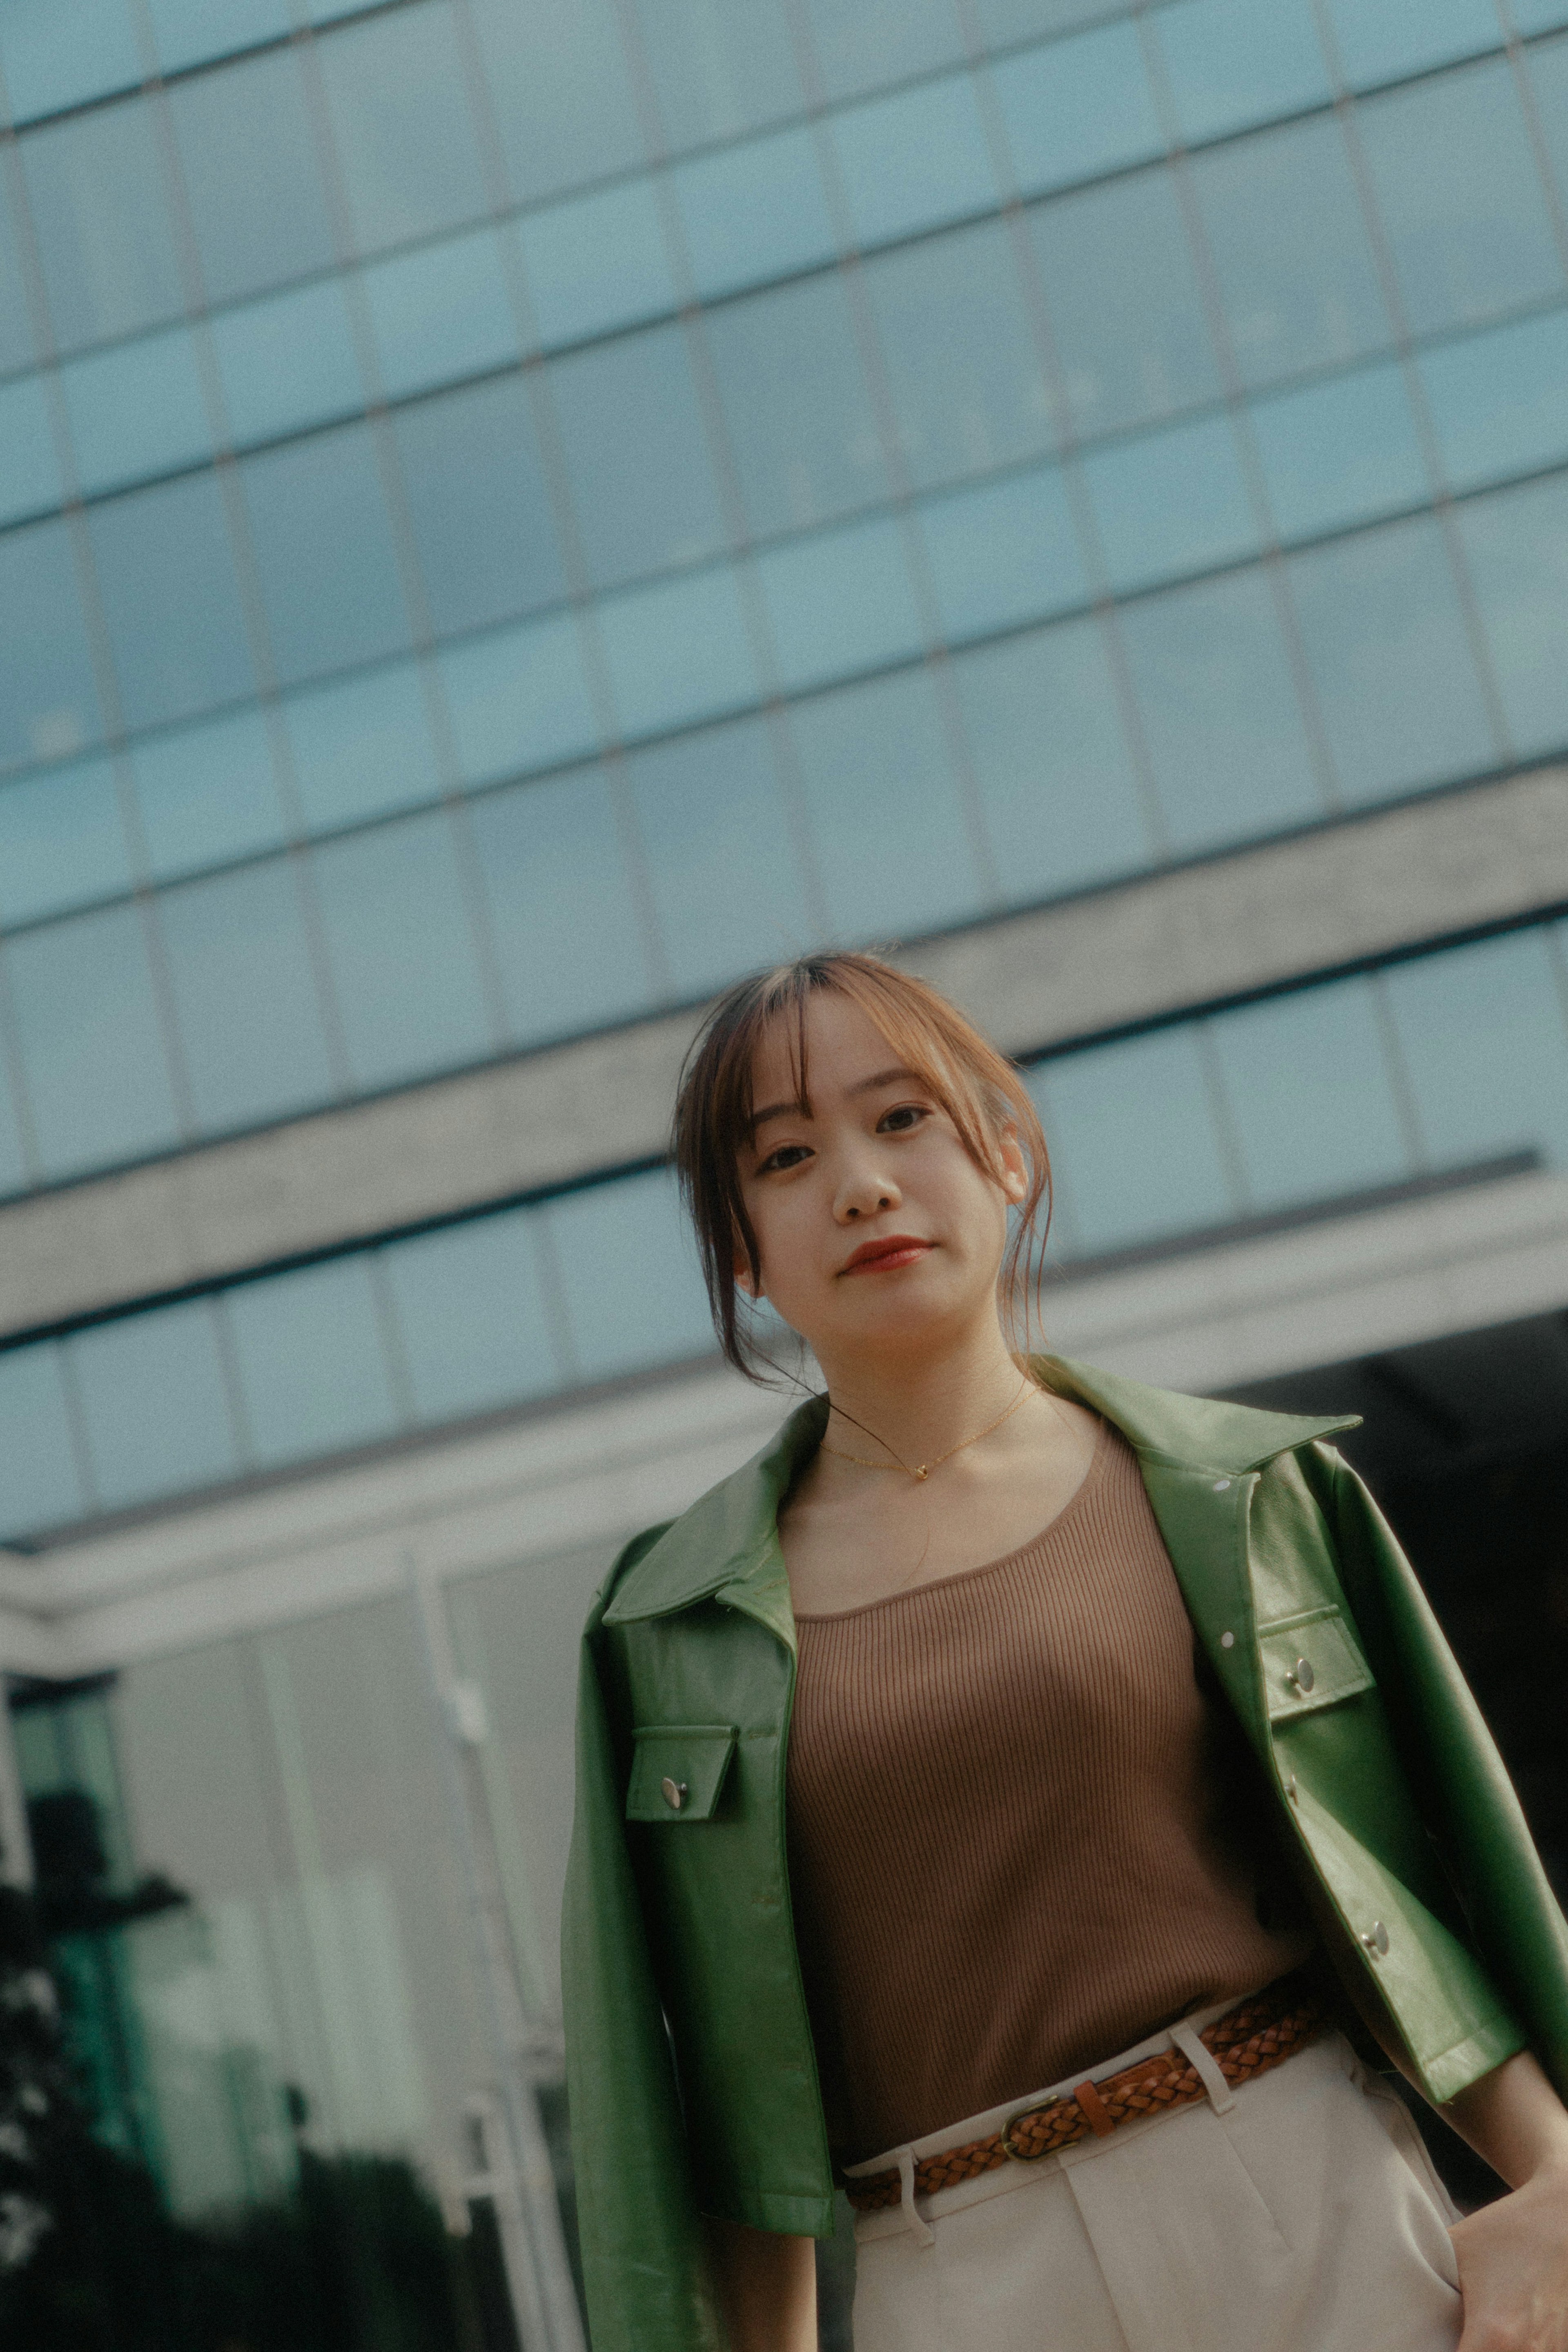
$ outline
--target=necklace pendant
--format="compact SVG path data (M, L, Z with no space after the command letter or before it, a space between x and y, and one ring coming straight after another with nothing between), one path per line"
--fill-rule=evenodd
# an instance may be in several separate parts
M929 1465L919 1465L913 1474L916 1481L923 1481L928 1476Z

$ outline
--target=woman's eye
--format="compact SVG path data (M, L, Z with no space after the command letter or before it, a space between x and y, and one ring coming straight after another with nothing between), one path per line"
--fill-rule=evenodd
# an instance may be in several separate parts
M907 1132L923 1120L928 1115L923 1107L909 1105L896 1107L884 1114L878 1123L878 1132Z
M810 1155L805 1147L795 1145L779 1147L760 1163L759 1173L781 1171L799 1163Z

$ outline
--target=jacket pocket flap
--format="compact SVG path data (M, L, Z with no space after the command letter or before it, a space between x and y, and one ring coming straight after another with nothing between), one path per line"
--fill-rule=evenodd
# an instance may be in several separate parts
M1360 1655L1337 1609L1329 1606L1272 1625L1260 1633L1260 1646L1270 1720L1277 1722L1331 1705L1374 1687L1374 1679Z
M737 1727L720 1725L644 1726L632 1730L635 1748L625 1808L628 1820L670 1822L703 1821L713 1817L737 1740Z

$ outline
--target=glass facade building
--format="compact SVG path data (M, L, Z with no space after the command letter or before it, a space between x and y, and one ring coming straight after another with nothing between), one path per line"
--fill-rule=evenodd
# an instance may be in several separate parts
M382 1101L687 1013L743 970L822 942L879 946L973 934L1496 786L1568 757L1568 0L0 0L0 1256L7 1221ZM327 2196L323 2166L383 2162L431 2221L431 2347L570 2347L559 2287L570 2239L526 2182L559 2136L549 2059L570 1633L609 1552L566 1539L531 1559L196 1643L179 1620L78 1680L16 1683L16 1759L41 1874L90 1815L99 1919L57 1933L101 2141L154 2177L172 2229ZM7 1316L0 1338L0 1562L26 1577L175 1514L419 1451L442 1432L535 1423L709 1362L712 1332L656 1134L646 1146L498 1200L453 1186L418 1217L139 1287L129 1223L100 1300ZM1568 892L1521 888L1505 910L1434 920L1350 961L1310 950L1264 986L1148 1004L1092 1034L1019 1038L1059 1168L1055 1254L1069 1282L1444 1189L1568 1171Z

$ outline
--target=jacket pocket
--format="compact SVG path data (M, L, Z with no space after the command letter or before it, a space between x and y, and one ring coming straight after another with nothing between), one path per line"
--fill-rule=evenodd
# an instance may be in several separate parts
M716 1811L737 1740L737 1727L724 1725L641 1726L632 1732L635 1748L625 1807L627 1820L679 1823L710 1820Z
M1328 1605L1271 1623L1260 1631L1260 1644L1270 1721L1275 1724L1334 1704L1374 1687L1374 1680L1335 1606Z

